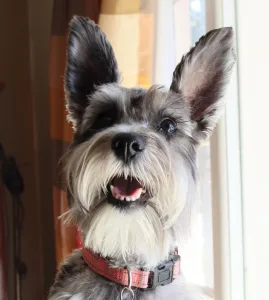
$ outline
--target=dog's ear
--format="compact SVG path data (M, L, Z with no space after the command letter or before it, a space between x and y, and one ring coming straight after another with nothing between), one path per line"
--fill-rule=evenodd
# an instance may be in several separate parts
M88 98L100 84L114 83L119 81L119 76L117 62L112 48L104 33L101 30L98 25L89 19L75 16L70 23L70 29L67 52L67 63L65 75L65 87L67 102L67 107L69 114L69 119L73 122L74 128L80 122L85 109L89 103Z
M197 126L195 135L199 138L207 138L211 133L218 120L224 105L222 98L227 84L231 75L231 71L236 59L234 51L234 34L232 28L221 28L223 29L212 30L200 39L195 46L185 55L177 66L173 74L173 80L170 88L173 92L180 93L190 106L191 115L191 119L196 122Z

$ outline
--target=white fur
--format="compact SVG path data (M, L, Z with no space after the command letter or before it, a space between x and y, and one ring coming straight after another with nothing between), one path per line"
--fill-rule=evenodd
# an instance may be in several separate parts
M97 253L101 253L105 257L110 257L117 258L122 257L124 260L133 256L140 257L140 261L146 262L145 267L154 267L162 258L166 258L169 252L169 245L171 245L169 230L163 228L163 223L152 207L149 206L138 209L131 213L122 211L108 204L105 204L101 207L100 207L89 224L89 229L86 235L85 241L85 245ZM157 245L161 245L161 247L156 247Z
M84 296L80 293L78 294L77 294L71 297L70 300L84 300L83 297Z

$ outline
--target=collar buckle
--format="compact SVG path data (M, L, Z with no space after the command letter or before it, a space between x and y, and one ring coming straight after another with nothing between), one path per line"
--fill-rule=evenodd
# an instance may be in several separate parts
M158 286L165 285L170 283L173 282L174 278L174 266L179 260L180 262L180 256L178 255L174 255L171 259L157 266L151 273L149 278L148 289L154 289Z

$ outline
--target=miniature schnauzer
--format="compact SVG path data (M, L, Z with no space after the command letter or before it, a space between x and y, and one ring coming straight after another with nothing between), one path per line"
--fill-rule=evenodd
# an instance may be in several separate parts
M177 248L188 234L195 202L197 175L196 154L199 144L210 135L220 116L224 106L223 96L235 62L234 43L234 34L232 28L222 28L211 31L200 39L196 44L182 59L175 69L169 89L156 85L148 89L136 88L127 88L120 86L120 74L113 50L105 35L92 20L75 16L71 22L67 54L67 66L65 76L65 88L68 114L74 129L74 138L66 159L67 190L71 204L69 215L79 228L84 245L82 249L75 250L62 265L49 294L49 300L71 299L75 300L132 300L161 300L174 299L179 300L200 299L200 296L194 296L185 283L180 270L180 259Z

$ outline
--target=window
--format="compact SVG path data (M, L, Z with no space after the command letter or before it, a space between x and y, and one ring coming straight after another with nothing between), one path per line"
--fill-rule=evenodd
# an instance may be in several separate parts
M198 152L199 183L198 216L194 226L191 239L185 249L181 249L182 261L182 265L184 274L188 280L202 287L206 288L207 294L213 295L214 282L213 261L213 247L212 224L211 170L210 155L210 144L208 140L200 148ZM206 33L206 21L205 0L182 0L173 2L174 20L174 34L176 45L176 62L178 63L183 55L198 41L200 37Z
M216 300L246 300L245 296L244 251L244 240L243 224L245 224L242 211L241 182L241 170L240 137L239 116L240 110L239 103L237 70L235 69L226 97L230 101L227 101L226 114L221 120L210 140L202 145L198 153L198 163L200 178L200 196L198 200L198 217L192 233L192 238L186 247L180 250L183 272L187 279L203 288L207 295L212 296ZM182 57L199 38L209 30L225 26L232 26L236 29L238 11L234 8L239 0L157 0L157 32L155 49L156 49L154 72L154 83L165 83L169 86L173 69ZM240 2L243 10L244 5Z

